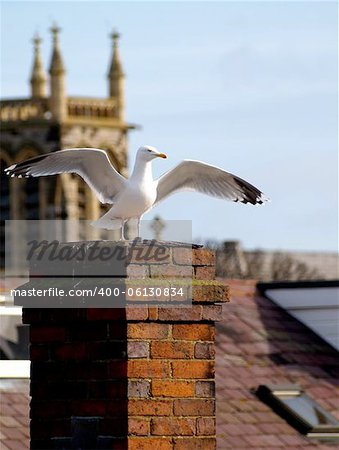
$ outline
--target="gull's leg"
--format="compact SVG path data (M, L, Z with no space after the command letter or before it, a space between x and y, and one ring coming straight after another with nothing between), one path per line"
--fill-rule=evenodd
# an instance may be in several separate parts
M126 240L125 238L124 231L126 220L122 220L121 229L121 235L120 240L124 241Z
M137 236L138 238L141 237L140 234L140 222L141 218L139 217L137 217Z

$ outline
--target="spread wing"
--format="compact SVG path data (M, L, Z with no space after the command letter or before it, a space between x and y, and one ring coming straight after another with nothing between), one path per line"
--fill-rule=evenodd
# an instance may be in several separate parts
M75 173L81 176L84 180L95 193L98 199L103 203L113 203L115 197L123 187L126 181L124 177L118 173L111 163L105 151L100 149L81 148L75 149L67 149L37 156L11 166L5 169L6 175L21 177L34 177L52 175L64 173Z
M219 168L198 161L188 160L184 160L173 169L169 171L159 178L157 188L157 196L155 204L172 194L179 191L193 191L200 192L215 197L237 202L256 204L261 204L268 200L261 191L246 181L238 177Z

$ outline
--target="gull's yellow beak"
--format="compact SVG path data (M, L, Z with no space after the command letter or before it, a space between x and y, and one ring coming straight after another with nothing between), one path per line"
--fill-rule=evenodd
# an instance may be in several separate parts
M159 153L157 156L162 158L165 159L167 158L167 155L163 153Z

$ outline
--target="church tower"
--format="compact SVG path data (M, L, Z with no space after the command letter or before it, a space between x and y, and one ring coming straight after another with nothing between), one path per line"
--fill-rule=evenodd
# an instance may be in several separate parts
M65 70L59 46L59 35L60 29L55 24L51 29L53 40L53 48L51 61L49 70L50 80L50 110L52 117L59 121L63 121L66 119L67 111L67 102L65 84Z
M108 75L109 85L109 98L115 98L117 102L116 115L120 120L124 120L125 111L124 94L124 78L125 78L121 63L118 42L120 36L115 30L111 35L113 46L112 59Z
M49 79L46 75L40 52L41 40L38 35L33 38L34 47L33 66L30 79L30 97L25 98L1 100L1 110L0 114L2 134L0 159L1 181L0 190L1 200L1 215L0 238L3 243L4 219L72 219L74 224L84 220L96 220L106 210L107 205L101 205L92 192L79 176L71 174L67 174L51 177L20 179L4 176L3 169L15 163L34 156L66 148L85 147L101 148L106 150L113 164L121 174L127 174L128 133L134 126L127 123L124 117L124 75L118 47L118 35L115 31L112 35L113 43L113 52L109 74L109 98L102 98L71 96L66 91L66 72L59 40L60 30L55 24L51 29L52 37L52 54L49 67ZM73 239L91 238L92 227L84 232L72 226ZM4 248L0 248L0 260L4 255ZM47 94L47 84L51 88Z
M30 80L31 88L31 96L33 99L44 98L47 96L47 92L46 87L47 79L45 71L42 63L40 51L41 39L37 34L33 39L34 47L34 57L32 73Z

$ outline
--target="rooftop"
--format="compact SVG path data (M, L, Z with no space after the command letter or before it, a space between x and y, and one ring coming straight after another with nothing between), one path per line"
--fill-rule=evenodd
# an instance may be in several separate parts
M217 394L217 424L218 448L266 448L271 450L281 448L310 448L333 449L333 445L304 437L285 421L259 400L253 391L260 385L276 384L298 384L316 402L339 419L338 401L339 371L339 359L336 351L308 328L271 301L257 294L255 281L235 280L226 280L231 289L231 301L223 309L223 320L217 324L216 372Z
M0 430L0 446L1 450L27 450L29 447L29 397L28 393L29 389L29 380L2 380L0 382Z
M304 325L270 300L261 296L257 291L255 281L235 280L224 280L231 288L231 302L223 307L223 321L217 324L216 380L217 386L217 430L218 448L223 449L257 448L270 450L286 448L305 449L334 449L335 444L303 436L257 397L254 391L260 385L279 385L298 384L310 398L339 420L338 400L339 374L339 360L337 351ZM29 447L28 409L29 410L28 380L0 380L1 425L0 444L2 450L23 450Z

